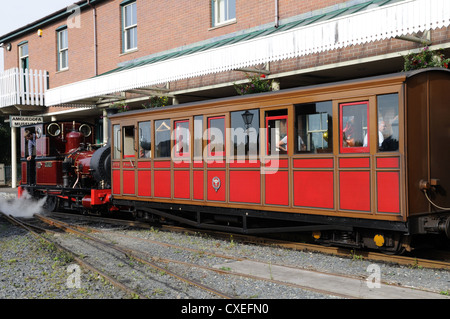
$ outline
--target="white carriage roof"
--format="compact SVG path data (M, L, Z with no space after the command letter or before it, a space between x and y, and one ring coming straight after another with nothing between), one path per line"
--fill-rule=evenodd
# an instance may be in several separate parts
M293 58L370 42L397 37L438 28L450 26L450 0L374 0L281 25L277 28L273 27L193 47L132 62L96 77L47 90L44 103L48 106L67 104L78 104L99 96L157 85L173 81L244 68L264 63Z

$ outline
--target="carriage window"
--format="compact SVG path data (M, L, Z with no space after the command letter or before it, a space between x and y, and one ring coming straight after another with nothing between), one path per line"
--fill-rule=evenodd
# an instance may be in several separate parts
M341 140L340 144L342 153L362 153L369 152L369 143L367 136L369 130L368 125L368 102L359 102L355 103L340 104L340 128Z
M221 116L217 117L208 118L208 156L225 156L225 117Z
M259 110L247 110L245 111L231 112L231 152L233 152L232 156L236 156L240 157L249 156L256 159L259 147Z
M140 122L139 125L139 158L150 158L151 156L151 123L152 122L149 121L145 122Z
M185 120L181 121L177 121L174 123L175 129L175 157L186 157L190 155L190 137L189 124L189 120Z
M134 126L126 126L124 127L123 128L123 157L126 158L134 158L135 156L135 145L134 130Z
M330 153L333 151L332 146L332 132L333 128L332 121L332 101L327 101L325 102L312 103L296 105L295 110L296 117L295 120L296 138L294 139L295 153L300 153L304 152L313 153Z
M399 103L398 94L389 94L377 96L378 114L378 141L379 151L381 152L398 151L399 147L399 132L398 107Z
M113 152L113 158L116 159L120 159L120 151L121 153L120 146L121 141L120 136L120 125L114 125L113 128L114 147Z
M197 160L201 160L203 156L203 116L195 116L194 119L194 159Z
M266 112L266 139L267 155L288 154L288 137L287 110L283 110L279 110Z
M157 158L166 157L170 157L171 153L171 131L170 120L166 119L168 120L163 120L155 121L155 157Z

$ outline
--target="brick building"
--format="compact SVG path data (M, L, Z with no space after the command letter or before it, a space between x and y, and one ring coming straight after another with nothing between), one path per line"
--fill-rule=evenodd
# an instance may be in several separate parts
M261 73L274 81L274 89L282 89L402 71L403 55L420 50L425 42L432 49L450 50L449 32L450 16L450 2L446 0L326 0L316 1L272 0L250 1L228 0L153 1L149 0L84 0L0 37L0 45L5 51L5 71L0 77L0 111L5 115L17 114L42 116L45 120L82 119L97 123L106 140L107 131L102 129L106 107L116 102L125 102L132 108L140 108L151 96L160 95L168 96L173 104L237 95L233 84L246 82L246 74ZM12 128L12 140L16 138L15 128Z

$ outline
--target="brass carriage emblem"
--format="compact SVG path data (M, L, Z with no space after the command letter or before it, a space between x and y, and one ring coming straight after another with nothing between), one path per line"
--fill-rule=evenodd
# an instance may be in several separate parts
M212 186L217 193L221 186L221 181L219 177L216 177L212 178Z

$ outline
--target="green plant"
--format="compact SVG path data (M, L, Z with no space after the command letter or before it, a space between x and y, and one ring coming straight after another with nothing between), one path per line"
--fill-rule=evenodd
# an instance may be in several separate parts
M255 75L249 76L251 75L246 74L247 78L249 81L248 83L240 84L234 84L234 87L237 93L241 95L257 93L272 91L272 80L267 80L265 75L264 74L260 75Z
M418 53L414 53L404 56L404 71L416 70L424 68L435 67L449 68L450 60L449 58L445 59L444 54L439 50L430 50L428 45L421 50Z
M128 104L124 102L117 102L110 105L110 108L114 108L118 110L119 113L128 111L130 110Z
M169 104L169 98L166 96L153 96L149 98L148 102L142 105L144 108L148 108L163 107Z

